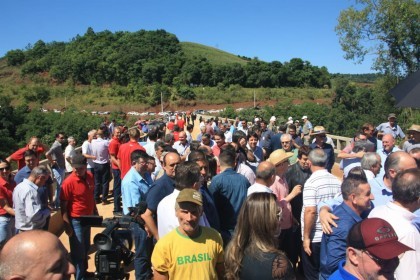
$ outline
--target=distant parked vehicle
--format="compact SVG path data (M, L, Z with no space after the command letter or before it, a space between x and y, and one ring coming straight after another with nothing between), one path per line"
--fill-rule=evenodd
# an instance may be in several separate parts
M196 114L207 114L208 112L206 110L200 109L198 109L193 112Z

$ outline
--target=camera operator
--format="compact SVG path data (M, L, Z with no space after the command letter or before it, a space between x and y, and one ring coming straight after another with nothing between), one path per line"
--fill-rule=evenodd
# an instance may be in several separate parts
M92 174L87 172L87 163L86 158L82 155L78 154L72 158L72 164L73 172L64 180L60 194L61 210L65 232L69 236L70 250L70 255L73 263L76 268L75 280L84 279L92 275L94 273L87 273L87 258L90 245L91 226L87 225L82 225L81 216L88 215L98 214L94 198L94 182Z
M129 207L136 207L140 201L145 201L145 195L152 183L151 175L147 171L147 163L149 156L144 151L136 150L132 152L130 157L131 161L131 167L122 180L122 190L123 212L124 215L131 215ZM135 248L134 266L136 279L149 279L152 277L151 262L152 240L141 226L137 222L133 222L129 225L134 238Z

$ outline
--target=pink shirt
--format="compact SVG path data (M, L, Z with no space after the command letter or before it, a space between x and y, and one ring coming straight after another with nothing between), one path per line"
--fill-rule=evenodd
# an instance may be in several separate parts
M290 203L283 199L285 199L289 193L289 188L285 177L279 177L277 174L274 182L270 187L270 188L276 196L279 203L282 209L282 218L280 222L281 226L281 229L288 229L292 227L292 220L293 222L291 207Z

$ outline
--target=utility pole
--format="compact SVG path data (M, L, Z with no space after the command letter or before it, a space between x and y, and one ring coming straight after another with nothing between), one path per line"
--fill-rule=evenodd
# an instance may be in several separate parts
M255 89L254 92L254 109L256 106L256 98Z
M161 111L163 114L163 93L161 90Z

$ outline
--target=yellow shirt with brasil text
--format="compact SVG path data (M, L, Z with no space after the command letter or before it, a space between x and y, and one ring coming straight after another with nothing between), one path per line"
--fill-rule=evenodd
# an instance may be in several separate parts
M217 279L216 264L223 262L223 242L219 233L214 229L206 227L200 227L200 236L191 238L180 233L178 227L164 236L156 243L151 259L154 269L162 273L167 272L170 279Z

